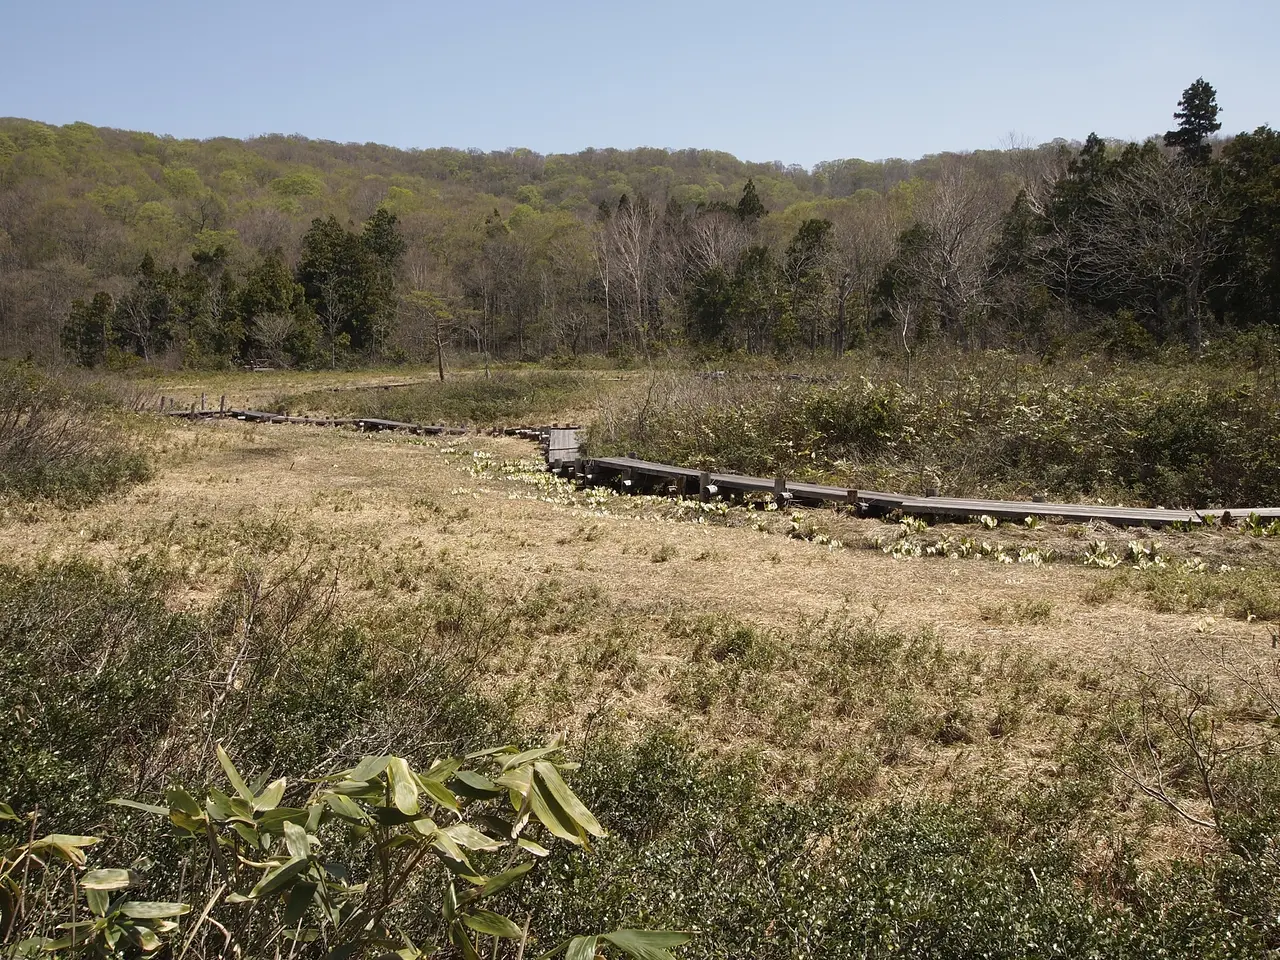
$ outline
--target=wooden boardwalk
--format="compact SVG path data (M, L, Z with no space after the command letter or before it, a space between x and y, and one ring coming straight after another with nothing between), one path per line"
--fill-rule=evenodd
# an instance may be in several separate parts
M897 511L905 515L942 519L971 520L985 515L1003 521L1021 522L1027 518L1076 522L1102 521L1117 526L1160 527L1175 524L1194 526L1210 523L1239 521L1253 515L1263 520L1280 519L1280 508L1227 508L1200 510L1116 506L1100 504L923 497L808 483L695 470L628 457L594 457L550 466L562 474L573 476L588 484L613 484L626 491L642 493L671 493L708 499L723 496L740 499L749 494L765 495L781 504L844 505L865 516L881 516Z
M1114 506L1101 504L1060 503L915 496L828 485L699 470L644 460L636 457L582 457L580 450L581 427L573 425L554 425L495 428L487 432L526 439L538 443L552 472L588 485L611 485L628 492L742 500L749 496L770 499L781 505L844 506L863 516L882 516L893 513L936 519L970 520L987 515L997 520L1019 522L1031 517L1046 520L1080 522L1101 521L1117 526L1161 527L1177 523L1188 526L1238 522L1253 516L1264 522L1280 519L1280 507L1215 508L1199 510ZM461 435L474 431L466 426L410 423L370 417L328 418L299 417L265 411L226 408L224 401L217 410L191 408L162 411L171 416L193 419L234 419L246 422L355 428L363 432L394 431L426 436Z
M417 435L462 435L469 431L464 427L435 424L419 424L366 417L342 418L326 418L302 417L248 409L225 409L221 410L171 410L166 415L188 419L235 419L243 422L351 427L363 432L402 431Z

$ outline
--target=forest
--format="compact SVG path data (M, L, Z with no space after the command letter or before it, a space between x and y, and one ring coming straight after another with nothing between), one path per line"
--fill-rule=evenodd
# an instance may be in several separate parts
M1215 88L1200 78L1182 93L1170 132L1141 143L1086 139L902 160L841 160L804 167L751 163L707 150L607 149L544 157L530 151L407 150L278 136L195 141L74 124L60 127L19 119L0 120L0 355L124 368L138 363L216 369L255 363L296 369L429 361L450 353L510 361L607 354L622 362L662 354L792 357L874 346L908 357L923 343L1009 349L1051 357L1068 343L1131 357L1168 343L1198 350L1218 332L1269 329L1280 305L1280 134L1268 127L1224 137Z

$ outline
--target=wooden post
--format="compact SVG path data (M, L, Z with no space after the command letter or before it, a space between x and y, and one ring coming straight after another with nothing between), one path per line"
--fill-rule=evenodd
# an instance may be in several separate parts
M699 482L699 497L704 502L709 501L713 493L713 486L711 480L711 473L704 471L699 473L698 484Z
M189 415L189 419L194 421L196 418L196 404L194 400L191 403Z
M776 503L780 506L785 504L788 498L785 479L781 474L775 477L773 494Z
M226 399L226 395L221 395L220 400L219 413L219 417L225 417Z
M854 515L858 516L862 515L859 505L859 497L857 489L848 489L846 492L845 503L851 508Z
M202 391L200 398L200 410L202 413L205 411L206 401L206 395Z

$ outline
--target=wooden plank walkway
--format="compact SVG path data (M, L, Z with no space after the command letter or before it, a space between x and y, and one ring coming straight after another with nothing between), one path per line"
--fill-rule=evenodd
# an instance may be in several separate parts
M1198 511L1206 519L1219 519L1228 514L1231 521L1238 521L1246 519L1252 515L1263 521L1280 520L1280 507L1253 507L1249 508L1211 509Z
M575 428L552 427L547 430L546 451L546 457L549 465L553 467L569 462L575 462L580 454L579 430Z
M768 495L781 503L851 505L860 515L881 515L895 511L912 516L963 519L990 516L998 520L1020 522L1029 517L1076 522L1102 521L1118 526L1160 527L1175 524L1194 526L1216 521L1228 512L1234 522L1253 514L1264 520L1280 518L1280 508L1194 510L1028 501L1004 501L940 497L917 497L869 490L702 471L628 457L594 457L578 461L578 474L586 483L618 483L621 488L635 492L649 492L669 488L682 495L700 494L703 498L748 493Z
M420 424L365 417L345 418L322 418L293 416L265 411L232 408L219 410L168 410L165 415L186 419L234 419L244 422L322 426L351 426L363 432L402 431L418 435L461 435L467 432L465 427L436 424Z
M490 432L539 442L549 470L587 484L614 484L628 492L671 493L708 500L726 495L737 500L749 494L768 497L780 504L847 505L863 516L881 516L892 513L933 518L972 519L986 515L1002 521L1020 522L1029 517L1076 522L1102 521L1119 526L1159 527L1174 524L1237 523L1253 515L1265 522L1280 520L1280 507L1217 508L1197 510L939 497L921 497L878 491L699 470L630 457L581 457L581 426L556 424L499 428ZM161 409L166 415L191 419L236 419L245 422L353 427L363 432L400 431L418 435L462 435L469 432L468 427L439 424L418 424L371 417L337 418L308 418L248 409L228 409L223 401L217 409Z
M1020 521L1028 517L1086 521L1101 520L1120 525L1138 525L1161 526L1173 523L1198 524L1203 521L1195 511L1154 508L1120 507L1104 505L983 500L933 497L929 498L914 498L904 501L899 510L914 515L967 518L987 515L999 520Z

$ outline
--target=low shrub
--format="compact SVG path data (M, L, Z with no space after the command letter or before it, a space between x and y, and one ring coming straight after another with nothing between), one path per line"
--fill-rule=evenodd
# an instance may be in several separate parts
M586 441L590 453L636 453L642 458L696 468L832 482L858 487L921 493L932 486L949 495L1008 496L1047 495L1056 499L1104 497L1172 506L1256 506L1280 502L1280 396L1273 386L1207 365L1172 371L1138 365L1111 367L1009 367L1006 358L971 354L905 384L892 378L765 381L674 377L640 403L637 398L613 409L593 427Z
M1085 735L1050 758L1057 775L1017 782L959 772L949 798L910 800L870 788L879 763L903 761L907 736L963 747L984 729L966 691L953 689L965 666L933 636L902 634L840 616L815 621L801 634L798 654L777 638L727 618L672 616L666 632L688 641L698 669L727 672L780 667L811 650L816 663L808 682L850 702L877 701L879 719L832 750L836 776L811 784L777 783L777 766L744 750L718 759L699 755L680 734L658 728L631 742L600 733L585 743L572 787L610 832L587 848L555 849L521 887L495 893L491 906L509 918L537 917L538 953L583 931L632 927L699 930L688 955L707 958L880 957L1261 957L1280 947L1279 768L1271 756L1232 750L1216 783L1219 827L1195 860L1152 860L1139 831L1098 812L1113 789L1105 739ZM252 785L255 798L283 773L282 814L256 809L241 826L267 843L235 850L255 863L284 863L283 824L332 782L299 784L394 751L423 772L438 758L509 738L504 706L476 693L495 651L547 626L567 604L591 602L550 586L508 603L443 563L410 605L357 618L338 603L329 569L274 561L243 565L209 609L171 610L167 569L144 561L116 571L83 562L0 568L0 783L14 808L39 811L44 829L90 834L104 828L107 799L164 797L169 820L181 826L184 796L170 787L222 784L225 767L215 745L225 742L242 765L266 775ZM147 895L202 907L192 884L218 885L202 835L176 837L145 811L129 811L94 860L137 865ZM417 944L448 933L432 896L443 871L407 885L395 920ZM362 839L322 812L310 834L325 839L324 858L307 859L307 871L346 862ZM214 806L195 804L234 847L247 835L221 819L222 801L210 791ZM252 894L260 867L242 863L229 889ZM1017 724L1020 702L1011 698L995 719L994 737ZM245 915L274 924L284 900ZM11 845L25 842L11 822L0 831ZM355 785L357 799L390 808L383 800ZM475 866L491 876L489 851L477 851ZM433 826L453 825L455 815L439 810ZM938 697L918 701L905 694L928 689ZM372 867L358 859L355 883ZM404 826L389 812L382 827Z
M1190 570L1173 566L1152 566L1141 571L1136 584L1148 597L1157 611L1173 613L1203 612L1244 620L1256 619L1274 621L1280 620L1280 574L1270 568L1211 570Z
M172 950L179 942L196 957L279 957L281 941L298 960L388 956L416 960L446 942L464 958L497 957L505 942L521 957L530 939L530 916L523 925L488 908L502 892L519 883L561 841L584 848L605 831L562 777L573 766L564 760L559 741L529 750L500 745L462 758L442 757L416 769L403 756L368 756L309 785L244 776L220 745L215 750L228 787L191 792L179 784L166 789L163 806L125 798L114 803L164 819L172 829L178 860L162 869L88 866L102 837L38 832L39 815L22 816L0 802L0 944L16 944L5 956L43 955L122 957ZM623 954L638 960L675 960L668 949L689 941L686 932L625 929L590 934L580 929L542 957ZM183 918L198 911L198 919L183 930Z
M896 800L857 815L821 785L810 795L788 801L777 799L751 760L712 761L697 758L679 736L658 730L631 747L615 742L594 744L574 786L605 821L628 825L600 841L596 856L564 849L516 895L511 911L533 910L553 932L614 923L620 918L641 917L649 925L703 930L688 955L707 958L882 957L949 958L1099 957L1262 958L1280 945L1276 890L1280 872L1272 846L1255 858L1224 853L1159 867L1141 867L1137 847L1121 848L1105 868L1096 861L1096 849L1107 842L1107 827L1094 825L1073 781L1009 793L986 785L951 802ZM1273 838L1279 819L1274 807L1240 811L1262 835Z
M148 462L142 453L125 443L102 422L108 408L106 399L83 389L73 390L59 381L19 365L0 366L0 498L48 499L69 506L81 506L148 478Z
M198 783L215 768L212 744L221 741L256 769L292 769L302 776L395 743L415 756L446 748L464 749L504 735L504 712L472 692L478 669L506 636L509 619L467 601L467 590L430 595L402 612L399 631L378 629L335 608L332 574L319 567L245 566L207 612L170 611L165 569L144 562L122 572L75 560L32 568L0 567L0 776L8 802L26 809L39 805L65 829L87 829L97 821L106 798L157 790L175 778Z

